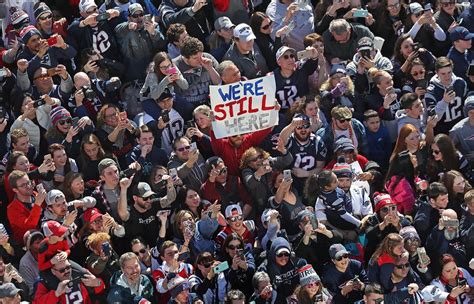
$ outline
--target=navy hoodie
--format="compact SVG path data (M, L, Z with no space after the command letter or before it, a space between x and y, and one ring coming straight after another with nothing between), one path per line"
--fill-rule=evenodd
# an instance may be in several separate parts
M299 285L299 278L298 269L307 264L306 260L296 257L290 256L288 263L284 266L279 266L276 262L276 252L281 248L285 248L292 252L289 242L284 237L276 237L273 241L267 256L267 260L261 265L258 270L267 272L272 281L272 285L275 291L276 290L278 295L277 298L276 303L285 303L285 299L289 296L293 294L294 289Z

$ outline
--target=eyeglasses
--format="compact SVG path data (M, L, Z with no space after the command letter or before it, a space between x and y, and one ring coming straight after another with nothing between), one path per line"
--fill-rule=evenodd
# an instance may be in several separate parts
M239 215L240 216L230 217L227 219L232 222L241 221L243 220L243 217Z
M206 268L207 268L211 267L214 262L215 261L210 261L212 262L202 263L201 265Z
M398 8L400 5L400 3L394 3L396 4L388 5L387 4L387 8L391 9Z
M30 180L30 181L27 182L21 185L18 185L17 188L33 187L35 186L35 182Z
M440 150L432 150L433 153L437 155L441 153Z
M345 259L349 258L349 253L348 255L347 253L343 255L336 258L336 261L343 261L341 260Z
M179 152L184 152L186 150L190 150L191 146L188 145L188 146L183 147L175 149Z
M58 124L63 125L67 123L67 124L71 124L72 123L72 119L68 118L69 119L62 119L58 121Z
M337 120L341 123L348 122L352 121L351 120L351 118L347 118L349 119L341 119Z
M413 78L414 77L417 77L419 75L425 75L425 70L421 70L423 71L417 72L412 73Z
M261 154L259 155L255 158L251 159L249 159L249 162L254 162L258 160L263 160L264 156Z
M146 248L144 248L140 249L138 252L134 252L135 255L139 256L139 254L143 254L146 253Z
M38 18L43 21L45 20L52 19L52 15L50 13L49 15L41 17Z
M131 15L132 18L137 18L145 16L144 15L144 13L139 13L137 14Z
M63 268L55 270L57 271L62 274L62 273L66 272L66 271L71 269L71 265L67 265L69 266L66 266Z
M283 55L284 60L285 59L290 59L288 58L294 59L295 57L295 55L293 54L287 54Z
M261 30L266 30L270 28L273 22L270 20L268 24L261 27Z
M296 127L297 130L300 130L305 129L305 130L310 128L310 124L304 124L306 125L301 125Z
M406 264L396 265L394 266L398 269L403 269L408 268L410 267L410 263L408 261Z
M453 5L455 5L455 2L453 1L449 1L451 2L441 2L441 4L443 7L447 7Z
M172 65L170 63L169 65L163 66L159 66L160 69L165 71L169 69Z
M391 206L386 206L382 208L381 207L381 211L386 213L390 211L394 211L397 210L397 206L395 205Z
M288 257L291 255L287 252L286 251L282 252L276 255L278 258L284 257Z
M227 245L227 248L230 250L243 249L243 246L241 245L236 245L238 246L233 245L229 244L231 245Z

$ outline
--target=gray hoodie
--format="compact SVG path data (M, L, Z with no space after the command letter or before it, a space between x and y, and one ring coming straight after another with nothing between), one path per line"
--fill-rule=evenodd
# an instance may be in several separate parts
M408 116L405 110L406 109L399 109L395 114L396 121L397 121L398 132L399 134L400 130L404 125L409 124L416 126L420 132L420 133L424 134L425 132L426 125L423 120L423 117L417 118L419 119L413 118Z
M383 56L379 50L376 50L376 53L373 60L374 60L375 68L389 72L391 72L393 68L392 61L388 58ZM354 76L357 72L357 66L361 58L359 54L360 53L356 53L353 58L353 59L347 66L347 72L349 76ZM368 74L366 70L365 73L368 78Z

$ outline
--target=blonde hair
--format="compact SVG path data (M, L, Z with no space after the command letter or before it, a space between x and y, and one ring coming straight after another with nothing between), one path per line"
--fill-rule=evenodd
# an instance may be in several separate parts
M249 160L253 154L260 154L260 152L263 156L263 159L266 159L270 157L270 154L261 148L259 147L250 147L244 152L240 160L240 169L243 169L247 167L250 162Z

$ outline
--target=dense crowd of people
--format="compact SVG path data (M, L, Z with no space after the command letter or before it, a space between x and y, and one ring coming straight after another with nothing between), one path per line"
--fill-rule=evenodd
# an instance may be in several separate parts
M0 68L0 303L203 303L207 304L352 303L474 303L474 127L474 3L451 0L149 0L0 0L1 29ZM241 85L265 75L273 79L275 96L268 103L279 122L273 126L221 137L214 111L210 86Z

